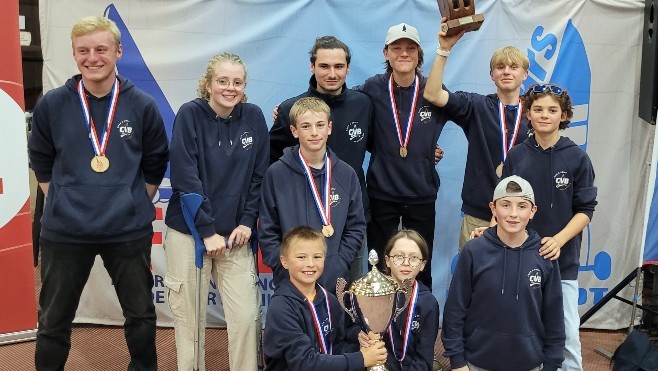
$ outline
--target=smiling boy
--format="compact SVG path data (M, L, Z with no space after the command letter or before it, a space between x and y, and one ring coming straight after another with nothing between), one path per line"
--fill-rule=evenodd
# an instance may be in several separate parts
M560 278L558 266L554 260L545 259L538 253L541 246L539 234L525 228L537 211L533 189L527 181L516 175L504 179L496 186L490 208L498 226L486 229L482 237L467 242L460 254L450 287L444 311L442 338L445 350L444 355L450 359L452 369L461 371L476 370L506 370L513 371L556 370L562 365L565 337Z
M259 240L264 263L272 268L276 286L289 276L279 260L282 234L299 225L307 225L323 233L327 240L326 264L328 268L318 282L334 293L338 277L348 278L349 269L362 245L365 232L365 221L359 181L354 170L326 147L327 138L332 133L332 124L328 105L319 98L305 97L298 100L290 110L291 132L299 141L299 145L286 148L282 157L267 170L261 186L262 193L259 216Z

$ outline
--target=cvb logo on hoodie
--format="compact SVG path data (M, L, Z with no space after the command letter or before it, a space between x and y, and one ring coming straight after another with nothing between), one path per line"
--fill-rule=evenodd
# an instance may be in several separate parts
M529 286L532 288L540 288L541 286L542 278L540 269L536 268L533 268L528 274Z
M340 202L340 196L337 192L335 188L331 188L330 201L330 206L332 207L336 207Z
M117 126L118 131L119 129L120 137L125 139L129 139L132 137L133 129L130 121L128 120L121 120Z
M365 134L363 130L359 127L359 123L358 121L354 121L347 125L346 130L347 133L350 141L357 143L363 140L365 136Z
M566 171L559 171L552 177L554 178L554 182L555 188L559 190L563 190L567 189L571 185L571 181Z
M421 122L426 122L430 120L431 120L432 113L429 107L430 106L424 106L419 109L418 113Z
M246 150L250 150L253 145L254 139L253 141L253 137L250 132L243 132L240 137L240 141L242 148Z

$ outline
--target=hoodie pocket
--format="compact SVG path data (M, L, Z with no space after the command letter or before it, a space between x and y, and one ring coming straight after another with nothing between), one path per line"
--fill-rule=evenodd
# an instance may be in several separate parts
M53 195L52 217L44 223L51 229L77 235L110 235L134 229L135 206L129 186L115 187L93 186L65 186L56 190Z
M500 365L507 364L511 369L522 370L529 370L538 366L543 362L543 348L536 337L531 335L517 335L500 333L480 328L476 328L472 335L468 337L465 345L466 357L471 363L479 367L487 369L501 369Z

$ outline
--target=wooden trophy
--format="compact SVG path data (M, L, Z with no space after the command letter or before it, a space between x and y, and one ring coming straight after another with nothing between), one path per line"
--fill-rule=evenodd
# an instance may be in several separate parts
M437 0L442 16L449 18L446 24L442 25L442 29L449 36L457 34L463 30L467 32L471 31L475 31L479 29L484 21L484 14L474 14L475 12L474 0Z

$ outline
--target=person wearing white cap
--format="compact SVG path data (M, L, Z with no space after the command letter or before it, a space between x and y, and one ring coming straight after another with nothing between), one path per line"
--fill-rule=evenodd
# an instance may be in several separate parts
M368 225L368 245L376 250L381 258L387 240L397 231L400 224L404 228L417 230L427 242L430 248L429 263L431 261L435 224L435 203L440 182L435 166L434 154L438 138L446 122L446 117L440 108L426 100L423 96L426 80L421 74L423 55L418 29L408 24L400 23L389 28L385 38L383 53L386 63L386 72L369 78L357 89L372 98L375 114L375 122L373 126L370 146L371 158L366 178L367 190L370 201L371 220ZM431 264L427 264L424 270L417 276L427 287L432 287Z

